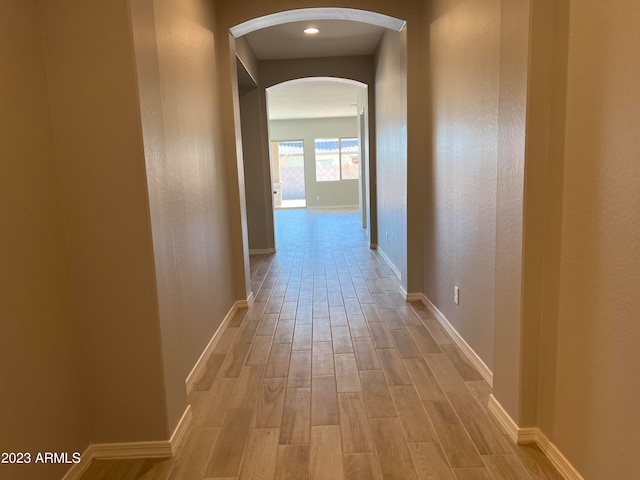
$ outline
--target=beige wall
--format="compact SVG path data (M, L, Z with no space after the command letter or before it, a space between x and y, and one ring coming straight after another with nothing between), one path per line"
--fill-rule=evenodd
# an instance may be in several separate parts
M130 27L129 2L125 0L90 2L79 0L54 0L41 3L46 63L54 126L59 180L66 219L68 248L82 352L91 442L95 443L167 439L169 432L166 411L158 308L144 157Z
M268 126L265 102L265 90L256 86L241 93L240 99L244 168L245 192L247 209L248 239L250 250L267 250L275 248L273 205L273 200L268 145Z
M640 331L640 294L640 149L638 141L640 94L640 58L635 54L640 46L640 5L636 2L615 0L604 3L596 1L569 2L568 59L566 94L566 132L564 138L564 161L559 305L557 319L557 349L555 391L541 392L555 397L553 409L539 412L546 432L586 479L617 478L636 478L640 469L637 447L640 437L640 385L638 378Z
M403 284L406 288L407 262L407 104L406 30L400 33L387 30L376 52L375 111L377 133L376 137L377 207L378 237L378 249L386 255L401 275Z
M142 1L133 2L133 22L152 227L164 360L165 383L171 429L175 427L186 406L185 379L235 300L232 284L227 279L235 277L231 260L231 240L228 232L229 218L225 170L221 145L221 130L217 106L213 25L213 14L207 2L196 0L181 3L170 0Z
M429 213L426 226L424 281L425 294L437 307L489 367L493 368L496 183L498 148L498 110L500 43L500 0L445 0L433 2L430 44L430 62L432 101L433 151L427 193L426 208ZM455 305L453 297L454 286L460 286L460 305Z
M339 118L282 120L270 120L269 125L270 141L302 140L304 144L305 178L305 190L307 207L332 207L357 206L359 188L357 180L352 180L333 182L320 182L316 181L314 145L315 138L326 138L357 137L357 118L343 117Z
M71 277L67 254L64 218L58 182L38 4L34 1L1 0L0 5L0 62L3 72L0 78L0 263L0 379L2 391L0 399L0 452L83 451L90 439L85 405ZM39 478L61 478L67 465L7 465L0 465L0 476L17 480Z

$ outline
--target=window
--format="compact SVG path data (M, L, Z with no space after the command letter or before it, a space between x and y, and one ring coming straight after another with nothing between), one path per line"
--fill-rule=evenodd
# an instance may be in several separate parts
M328 181L353 180L359 178L359 143L357 138L335 138L331 139L315 139L315 146L316 178L317 182Z

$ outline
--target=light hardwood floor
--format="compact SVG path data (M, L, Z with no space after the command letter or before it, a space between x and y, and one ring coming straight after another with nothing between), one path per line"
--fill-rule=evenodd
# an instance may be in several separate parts
M257 301L234 318L208 362L208 368L188 396L194 411L194 423L183 445L172 459L93 461L83 480L321 479L334 480L416 479L469 480L525 480L562 479L536 446L516 446L488 414L487 403L491 389L438 322L418 303L407 304L398 293L399 281L377 252L369 249L355 211L290 210L277 212L278 254L251 258L252 285Z

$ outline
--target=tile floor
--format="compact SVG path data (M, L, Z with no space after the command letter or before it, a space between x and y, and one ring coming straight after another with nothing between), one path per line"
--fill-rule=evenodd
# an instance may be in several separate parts
M242 479L355 479L530 480L561 478L536 446L515 446L488 414L486 405L491 389L434 317L418 304L407 304L399 294L397 277L376 251L370 250L355 210L319 211L301 209L277 211L278 254L251 258L252 286L256 296L253 306L235 316L208 361L208 368L189 396L194 414L192 429L174 459L94 461L82 479L163 480Z

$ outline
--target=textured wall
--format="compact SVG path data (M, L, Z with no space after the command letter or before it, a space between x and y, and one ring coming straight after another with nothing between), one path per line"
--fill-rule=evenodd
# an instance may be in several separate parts
M430 62L433 117L433 155L427 197L428 220L426 225L425 260L425 293L489 367L493 367L495 234L499 75L500 35L500 2L496 0L445 0L434 2L430 42ZM453 302L454 284L460 287L460 306Z
M344 118L291 120L279 120L270 122L269 130L272 141L299 140L304 140L305 164L305 182L307 207L358 206L358 181L326 182L317 182L315 169L314 138L357 137L357 118ZM317 196L321 197L318 201Z
M164 393L162 355L146 176L131 36L129 2L125 0L88 2L80 0L54 0L41 3L44 43L61 192L65 211L69 254L82 350L92 443L146 440L165 440L169 434Z
M586 479L615 478L637 478L640 468L637 447L640 437L640 383L638 379L640 332L640 215L640 147L638 142L640 97L640 59L636 53L640 47L640 3L621 0L605 2L591 1L570 2L564 182L559 308L557 334L557 373L553 427L546 432Z
M375 111L377 133L376 138L377 212L378 230L378 248L383 251L399 272L406 287L407 257L407 109L406 29L402 32L395 32L387 30L376 52Z
M38 6L36 1L1 0L0 5L0 63L4 72L0 77L0 383L0 452L83 451L89 442L78 342L66 245L64 219L59 190ZM60 478L68 467L64 465L4 465L0 466L0 478L20 480Z
M225 169L223 160L219 111L217 107L213 14L207 2L196 0L177 2L173 0L155 0L150 12L151 1L134 2L133 14L141 109L159 305L163 344L165 379L169 408L170 428L174 429L186 405L184 381L235 300L230 278L234 277L231 250Z
M250 250L271 249L275 247L275 242L273 224L273 201L268 146L268 131L265 103L265 90L255 87L240 94L240 103L244 166L245 192L247 207L247 216L249 243Z

